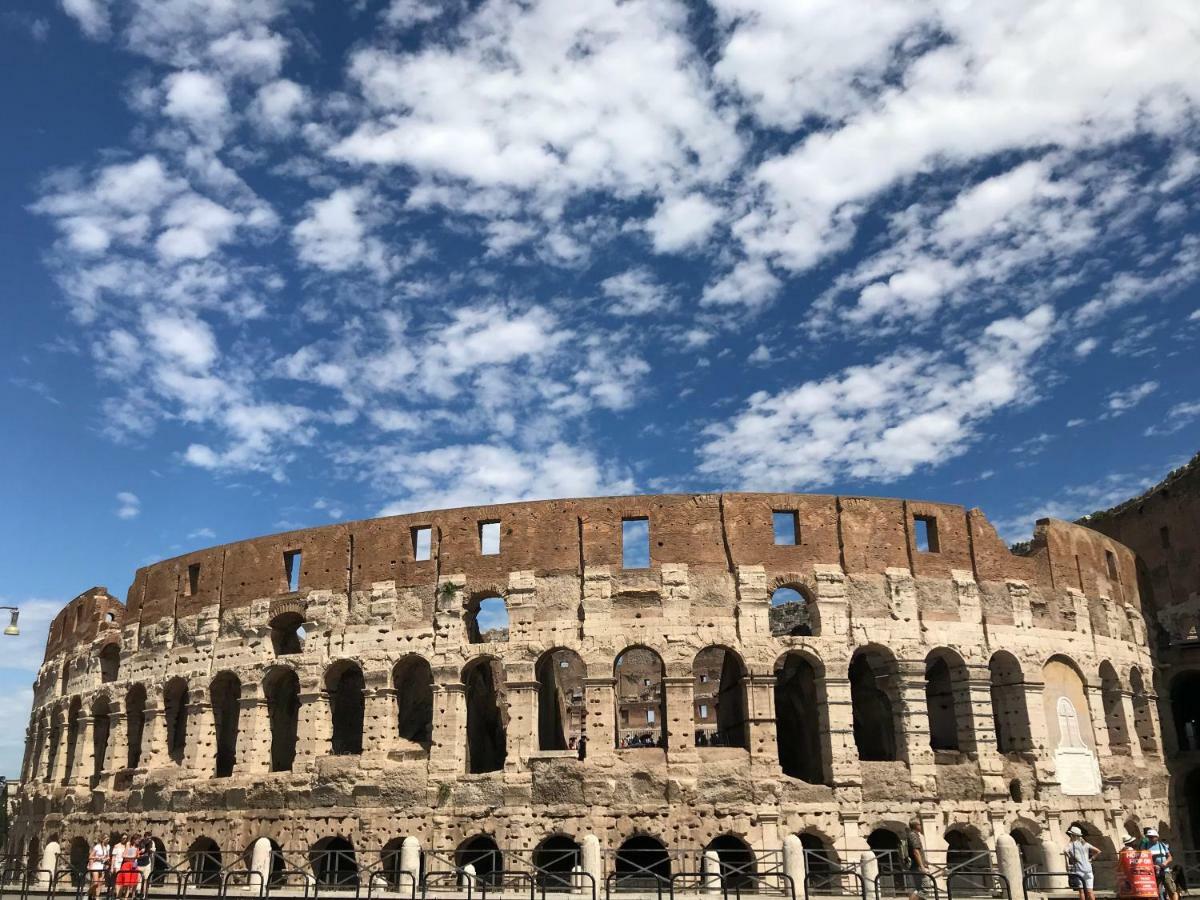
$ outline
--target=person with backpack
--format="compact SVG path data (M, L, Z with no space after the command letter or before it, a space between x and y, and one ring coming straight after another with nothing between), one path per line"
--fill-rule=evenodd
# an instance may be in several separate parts
M919 818L914 817L909 823L905 836L907 872L905 879L910 886L909 900L924 900L925 896L923 890L925 880L927 876L927 863L923 839L923 824Z
M1161 839L1156 829L1152 827L1146 827L1143 831L1143 849L1149 851L1154 863L1156 875L1160 889L1160 896L1167 900L1179 900L1179 891L1171 867L1174 861L1170 846Z
M1100 854L1099 849L1091 845L1085 840L1082 828L1074 824L1067 829L1067 834L1071 839L1065 850L1065 854L1070 886L1077 888L1079 892L1079 900L1095 900L1093 862Z

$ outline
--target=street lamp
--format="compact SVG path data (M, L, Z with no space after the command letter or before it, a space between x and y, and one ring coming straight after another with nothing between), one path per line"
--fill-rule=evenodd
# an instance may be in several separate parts
M9 625L3 629L3 634L7 636L18 636L20 632L18 625L19 609L15 607L5 606L0 606L0 610L7 610L11 611L11 619Z

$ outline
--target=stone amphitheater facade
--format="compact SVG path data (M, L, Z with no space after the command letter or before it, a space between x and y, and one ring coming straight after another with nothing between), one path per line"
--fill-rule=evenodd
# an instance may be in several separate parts
M978 509L908 500L790 494L704 494L542 501L419 513L284 533L197 551L139 569L124 603L97 586L71 601L54 620L37 680L10 852L38 859L48 845L68 847L103 831L148 828L174 853L205 845L236 856L263 837L290 852L338 845L368 855L411 838L427 853L448 854L484 836L506 853L530 853L549 838L597 845L607 858L630 840L655 840L670 851L738 842L752 854L775 853L791 834L841 860L854 860L919 816L932 854L991 848L1011 834L1027 858L1050 859L1077 820L1104 846L1139 824L1169 825L1158 716L1133 554L1116 541L1067 521L1043 520L1027 548L1012 553ZM623 531L632 520L648 522L648 566L623 566ZM503 600L509 628L486 631L477 620L486 597ZM804 609L772 629L772 597L784 588ZM779 543L773 525L779 515L790 521L795 541ZM632 714L652 739L629 747Z

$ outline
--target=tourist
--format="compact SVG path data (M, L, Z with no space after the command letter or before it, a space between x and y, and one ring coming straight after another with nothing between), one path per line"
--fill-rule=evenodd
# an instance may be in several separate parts
M123 863L128 836L123 834L114 833L110 854L108 872L108 884L110 888L115 887L118 874Z
M111 852L110 847L101 836L92 847L89 853L87 868L89 872L89 897L96 900L103 889Z
M1070 886L1077 888L1079 892L1079 900L1095 900L1093 861L1100 855L1100 851L1085 840L1082 827L1072 824L1067 831L1070 841L1065 852Z
M137 843L138 853L136 859L138 878L138 891L143 897L147 896L152 872L152 868L154 848L153 840L150 832L146 831L143 836Z
M909 870L909 880L913 886L909 894L909 900L923 900L924 896L923 890L925 879L927 875L927 863L923 839L923 825L920 819L914 817L909 823L905 838L907 846L907 862Z
M139 879L137 861L138 851L136 836L132 839L123 839L123 851L119 858L115 850L113 854L114 864L119 864L115 880L117 900L132 900L137 889Z
M1171 867L1174 861L1170 847L1166 842L1161 840L1156 829L1152 827L1146 827L1143 831L1143 849L1149 851L1154 862L1156 877L1158 882L1160 896L1167 900L1179 900L1179 891Z

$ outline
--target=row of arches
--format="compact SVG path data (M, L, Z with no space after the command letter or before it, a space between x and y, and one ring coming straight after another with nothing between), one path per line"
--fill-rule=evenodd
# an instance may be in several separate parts
M805 650L786 651L774 664L773 692L777 755L784 774L814 783L827 783L831 776L828 747L829 701L823 663ZM902 760L906 749L901 711L911 700L911 663L904 668L886 647L871 644L855 651L847 669L855 746L862 761ZM692 665L694 744L749 749L749 672L740 655L729 647L714 645L697 652ZM641 645L625 648L614 660L616 748L667 747L666 669L659 653ZM582 758L587 734L586 665L575 651L559 647L543 653L533 668L537 685L537 735L539 751L578 750ZM480 773L503 769L507 754L508 703L505 670L500 659L483 655L460 670L465 706L467 772ZM923 681L930 750L969 752L979 750L969 669L959 654L945 647L932 650L924 660ZM434 721L434 675L427 659L412 653L393 666L389 687L394 696L392 734L416 753L430 752ZM1015 655L1000 650L989 661L989 691L996 748L1003 753L1033 750L1025 676ZM341 659L328 667L322 681L329 714L329 753L348 756L363 753L367 690L363 670L356 662ZM300 678L291 666L275 665L264 674L261 686L270 732L270 771L290 771L295 762L301 701ZM1146 750L1153 747L1153 721L1140 671L1134 668L1130 677L1134 725L1126 724L1124 694L1114 668L1107 662L1100 667L1101 694L1111 749L1121 753L1133 732ZM216 777L231 776L237 764L244 691L238 675L228 671L218 674L207 687L215 747L211 765ZM31 771L52 779L63 744L66 776L73 772L82 702L78 696L71 701L66 720L40 724ZM185 763L192 698L187 680L174 677L162 691L162 718L167 759L179 765ZM133 685L125 697L129 769L141 766L148 705L145 686ZM1059 698L1056 713L1061 740L1077 740L1080 702L1086 703L1084 678L1072 661L1056 657L1068 678L1079 682L1072 698ZM94 778L102 773L111 729L111 700L101 693L91 707ZM45 743L47 759L36 758Z

